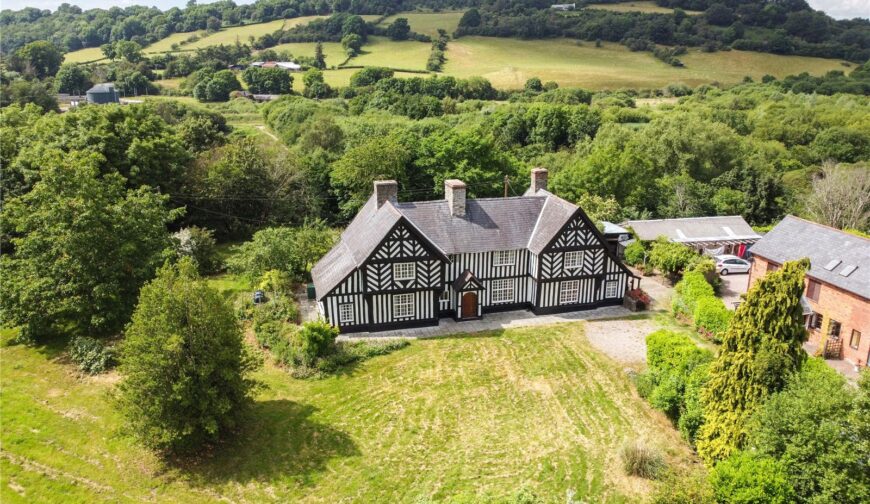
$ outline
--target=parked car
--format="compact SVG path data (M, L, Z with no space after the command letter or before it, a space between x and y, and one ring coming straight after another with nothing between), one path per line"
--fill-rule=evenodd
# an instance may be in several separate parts
M264 291L260 290L258 290L254 292L253 297L253 303L256 304L260 304L265 302L266 301L266 297Z
M715 257L716 261L716 271L721 275L725 276L731 273L748 273L751 267L750 262L733 255L721 255Z

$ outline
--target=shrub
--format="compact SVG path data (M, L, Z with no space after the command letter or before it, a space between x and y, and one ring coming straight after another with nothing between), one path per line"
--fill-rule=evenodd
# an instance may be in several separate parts
M783 466L774 458L754 455L746 451L737 453L724 461L717 463L710 475L710 480L715 498L717 502L741 504L784 504L794 502L796 493L789 483L788 478Z
M639 240L636 240L625 248L624 255L626 262L631 265L635 266L643 264L646 253L645 248Z
M306 367L313 367L318 359L326 356L335 351L335 340L338 335L338 329L323 321L313 321L305 323L299 331L294 334L292 344L296 353L296 357L299 364Z
M82 371L91 374L97 374L105 372L112 368L116 363L116 357L114 349L106 345L102 342L94 338L83 336L74 337L69 343L68 348L69 357Z
M682 315L691 318L695 311L697 301L702 298L707 297L714 297L712 286L707 282L702 273L695 271L689 271L684 275L682 280L675 285L675 294L672 304L672 308L674 315Z
M712 490L708 480L704 474L700 471L687 475L679 474L669 471L661 477L661 482L650 500L650 504L705 504L713 502Z
M624 471L627 475L636 476L648 479L654 479L658 477L666 467L664 459L659 451L638 441L625 443L620 450L620 458L622 462Z
M212 230L195 226L191 226L180 230L172 235L172 239L175 252L178 257L191 257L196 263L198 270L201 274L206 274L214 272L218 267L219 261L217 257L216 241L215 241Z
M693 250L679 243L675 243L659 239L653 243L649 256L649 263L659 271L664 274L673 282L682 271L693 262L697 256Z
M700 406L696 403L702 385L706 379L706 364L713 359L712 353L707 350L699 348L688 336L661 329L646 336L648 371L647 398L654 407L666 413L677 424L688 411L690 416L684 420L685 427L681 430L688 440L692 439L703 418L696 410Z
M677 425L681 433L690 444L694 445L697 432L704 422L703 407L701 400L701 391L706 384L709 378L709 364L698 364L689 374L685 382L681 409Z
M716 262L710 256L697 256L696 261L689 267L690 271L695 271L703 274L708 283L713 287L714 293L718 293L721 283L721 279L716 270Z
M697 300L693 314L695 328L709 337L715 342L721 341L721 337L727 329L733 313L732 311L728 310L723 301L717 297L707 296Z

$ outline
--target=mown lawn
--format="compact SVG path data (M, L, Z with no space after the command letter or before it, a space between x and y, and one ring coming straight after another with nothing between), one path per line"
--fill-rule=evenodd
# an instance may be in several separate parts
M708 82L737 83L747 74L759 80L765 73L780 77L805 71L818 76L832 70L845 68L839 60L738 51L724 51L713 53L704 53L694 49L679 58L686 64L685 68L678 68L665 64L648 52L632 52L624 46L613 43L603 43L599 49L591 42L582 42L566 39L528 40L482 37L463 37L449 42L444 73L465 78L477 75L487 78L498 88L522 88L528 78L536 76L545 81L553 80L564 86L576 86L592 89L640 88L660 87L672 83L684 83L693 87Z
M237 438L196 460L164 465L119 432L119 417L108 400L117 376L81 377L63 360L60 343L36 348L8 345L8 330L0 347L3 415L0 499L4 502L195 502L225 500L232 502L411 502L423 497L438 500L450 496L509 496L525 485L551 502L564 502L565 490L572 489L586 502L635 502L650 490L649 482L623 476L616 452L625 439L641 438L661 448L673 464L687 464L692 455L668 421L637 397L622 367L590 348L580 323L414 342L410 347L363 363L336 376L320 380L296 380L268 363L257 375L268 387L259 395L249 423Z

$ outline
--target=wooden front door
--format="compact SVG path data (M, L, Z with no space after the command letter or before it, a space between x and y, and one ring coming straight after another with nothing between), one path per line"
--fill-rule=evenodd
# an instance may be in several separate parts
M461 318L477 318L477 292L467 292L462 295L461 312Z

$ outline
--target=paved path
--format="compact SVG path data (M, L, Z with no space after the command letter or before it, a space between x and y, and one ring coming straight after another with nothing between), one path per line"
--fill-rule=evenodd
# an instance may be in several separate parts
M731 274L726 276L720 276L722 283L720 290L720 295L727 308L734 310L736 308L735 303L741 301L740 296L746 292L748 288L749 274Z
M634 314L621 306L612 306L588 310L549 315L535 315L527 310L522 310L484 314L483 319L457 322L449 318L441 319L438 326L404 329L370 333L364 332L342 334L339 339L374 338L422 338L435 337L461 333L471 333L485 331L523 327L547 325L566 322L627 317Z

